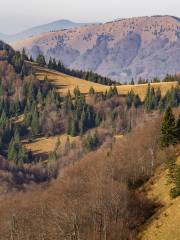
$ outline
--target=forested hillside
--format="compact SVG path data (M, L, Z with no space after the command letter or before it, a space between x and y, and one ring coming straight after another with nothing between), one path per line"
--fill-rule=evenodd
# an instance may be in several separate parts
M159 166L163 166L167 172L167 181L170 185L169 197L177 199L180 195L179 176L179 164L176 157L180 155L179 149L180 139L180 119L179 115L180 95L180 90L177 76L167 76L166 81L173 80L171 87L162 93L161 88L155 88L153 84L147 84L144 98L140 97L133 89L133 81L129 93L123 94L117 90L123 86L117 86L112 83L108 86L97 84L96 74L90 73L90 86L88 92L81 93L78 81L86 83L87 80L73 78L74 88L62 95L58 90L58 85L48 78L53 71L51 65L47 66L42 55L37 58L35 63L27 57L25 51L19 52L15 51L5 43L0 42L0 182L0 239L38 240L43 239L50 240L111 239L115 240L136 239L143 227L162 206L161 202L148 198L146 191L141 190L155 173ZM57 141L48 153L45 145L44 152L39 153L31 147L43 143L38 139L49 140L56 137ZM103 91L96 91L94 86L102 87ZM40 80L37 70L43 72ZM62 77L61 73L56 72L57 76ZM66 74L63 80L69 79ZM98 76L101 80L105 78Z

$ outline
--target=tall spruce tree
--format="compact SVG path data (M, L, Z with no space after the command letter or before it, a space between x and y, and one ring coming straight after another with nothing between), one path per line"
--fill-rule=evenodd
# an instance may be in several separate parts
M51 56L49 60L48 67L49 69L53 69L52 57L51 59Z
M176 133L176 124L174 115L172 111L171 107L168 107L164 115L164 116L161 127L161 135L160 139L161 147L167 147L172 144L172 145L176 144L177 140Z
M72 119L71 124L71 134L73 137L78 135L79 131L78 126L78 121L76 117Z
M86 130L86 114L84 110L83 111L81 114L80 123L79 121L79 126L80 134L83 135L83 134Z
M8 159L9 161L13 161L16 165L22 165L23 163L27 163L29 160L29 155L26 151L24 147L22 145L20 139L19 133L16 128L16 130L14 136L11 140L11 141L8 148Z
M135 84L134 81L133 77L130 84L133 85Z
M180 114L176 123L176 136L178 143L180 143Z
M45 57L41 54L39 54L36 59L36 62L40 65L38 66L44 67L46 64Z
M39 115L37 111L38 110L35 110L32 115L31 128L31 133L32 137L34 137L38 135L40 131L39 119Z
M173 182L174 186L171 190L171 196L174 198L180 196L180 166L178 165L177 164L175 169L174 176L174 180Z
M91 86L89 90L89 95L94 95L95 93L95 91L93 87Z

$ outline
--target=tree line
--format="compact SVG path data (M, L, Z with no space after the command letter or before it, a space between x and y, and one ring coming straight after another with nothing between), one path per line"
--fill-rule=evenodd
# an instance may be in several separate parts
M161 126L161 130L160 143L162 148L166 148L172 145L175 146L175 145L180 143L180 115L177 120L176 120L172 110L171 107L168 107L164 115L163 120ZM171 189L171 195L173 198L179 196L180 194L180 165L176 163L177 159L176 160L176 156L171 156L168 160L167 165L168 163L169 177L170 182L173 186Z
M55 70L68 75L82 79L88 80L89 81L106 85L110 86L111 85L117 84L117 82L113 81L109 78L108 77L104 77L98 74L91 71L74 70L68 68L60 61L57 62L55 58L52 59L51 56L48 62L47 64L45 58L42 54L39 54L36 59L36 61L41 67L48 66L49 69Z
M2 41L0 41L0 49L1 53L3 50L5 54L2 56L0 56L0 60L2 61L6 61L13 66L16 73L21 75L21 77L27 76L29 71L26 66L24 61L28 61L29 59L25 51L25 49L22 50L22 52L18 51L16 51L7 44Z
M155 83L166 82L176 82L180 83L180 75L174 74L176 75L170 74L166 74L166 75L161 81L160 79L156 77L151 80L151 81L140 78L139 79L137 82L137 84L140 84L138 85L143 84ZM135 85L135 83L134 79L131 79L130 84L131 85ZM125 84L127 84L126 82Z
M169 90L168 90L164 96L162 96L160 88L159 87L156 91L149 83L147 90L144 100L143 102L138 95L137 93L136 95L132 89L127 95L126 98L126 104L128 108L131 108L133 106L137 108L143 105L146 112L150 112L156 110L164 111L169 106L174 107L178 107L180 103L180 90L178 86L177 87L173 87Z

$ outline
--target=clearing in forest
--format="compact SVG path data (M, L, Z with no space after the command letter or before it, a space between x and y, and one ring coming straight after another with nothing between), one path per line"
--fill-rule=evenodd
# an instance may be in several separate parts
M39 67L35 67L36 71L36 75L39 80L44 80L44 77L47 76L48 80L56 87L58 92L59 92L63 95L67 95L68 89L72 94L75 87L78 86L81 92L85 94L89 92L90 87L94 88L96 92L104 92L109 89L109 86L104 85L85 80L74 77L52 70L51 70L44 68ZM120 94L125 95L130 91L132 90L141 97L142 101L144 99L147 90L148 84L137 84L135 85L123 85L117 86L118 92ZM162 82L160 83L151 83L151 87L152 86L156 89L160 88L163 96L167 91L173 87L177 86L177 82Z

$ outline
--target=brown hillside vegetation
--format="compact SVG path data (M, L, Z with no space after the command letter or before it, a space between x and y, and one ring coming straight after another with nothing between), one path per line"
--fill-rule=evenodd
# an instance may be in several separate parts
M35 69L36 75L39 80L43 80L46 75L48 79L53 84L62 95L66 95L69 89L72 94L73 92L75 87L78 86L81 92L85 94L89 92L90 87L92 86L96 92L105 92L109 87L104 85L77 78L70 76L51 70L44 68L39 67L35 67ZM117 86L118 92L118 93L122 95L126 95L128 92L132 90L142 98L140 99L144 99L147 90L148 84L142 84L138 85L125 85ZM152 86L156 89L160 88L162 95L164 95L168 90L177 85L177 82L162 82L160 83L151 83L151 87Z
M41 156L45 159L47 160L49 153L53 151L57 143L58 139L62 142L61 143L65 142L67 139L68 137L70 140L71 141L79 137L72 137L65 134L61 134L61 135L52 136L48 137L40 137L36 139L36 140L29 143L30 142L24 141L23 143L24 145L27 149L32 151L35 156Z
M155 176L149 181L145 187L146 192L147 191L149 199L156 201L161 202L163 207L159 209L159 210L152 218L145 227L141 234L140 233L139 239L144 240L168 240L172 239L175 240L179 240L180 238L180 226L179 228L180 220L180 197L173 199L170 196L170 186L167 182L167 177L168 173L165 169L161 167L161 168L157 170Z
M36 75L39 80L44 80L44 77L47 76L48 80L53 84L62 95L66 95L69 89L72 94L73 92L75 87L78 86L80 90L81 93L88 93L89 90L92 85L96 92L104 92L107 88L107 86L99 84L73 77L51 70L43 68L37 67L36 68Z
M48 80L53 84L59 93L64 97L67 93L69 89L73 95L74 87L78 86L81 92L85 94L89 92L90 87L93 86L96 92L105 92L109 87L104 85L84 80L67 75L51 70L34 65L35 72L38 79L43 80L47 75ZM67 135L60 135L53 137L39 138L34 142L25 144L26 148L32 151L36 155L42 155L43 159L47 160L49 153L54 150L58 137L63 141L67 138ZM126 95L131 89L143 99L144 99L147 90L148 84L141 84L139 85L127 85L117 86L118 93L122 95ZM156 89L160 88L163 96L169 89L178 84L175 82L162 82L160 83L152 83L151 85ZM95 101L92 103L92 100L87 99L90 104L96 108L99 108L101 112L103 108L107 110L104 112L108 112L107 107L102 104L101 106Z
M43 191L40 187L31 192L23 193L23 192L10 196L2 197L0 201L0 239L4 240L9 239L17 239L22 240L27 239L31 240L47 239L45 240L74 239L93 240L108 239L121 240L128 239L130 240L135 239L140 225L146 221L154 212L156 206L141 193L134 189L134 187L150 177L153 173L156 166L162 162L162 157L157 157L159 132L159 116L154 115L150 119L146 118L129 134L122 139L116 141L114 145L107 141L99 150L89 153L78 162L62 172L60 177L52 182ZM147 123L149 127L146 128Z

